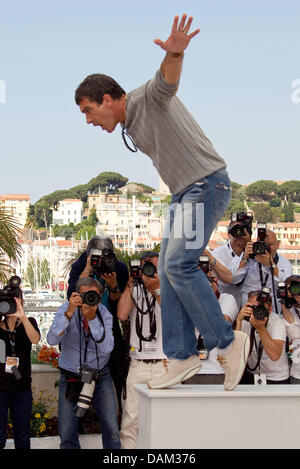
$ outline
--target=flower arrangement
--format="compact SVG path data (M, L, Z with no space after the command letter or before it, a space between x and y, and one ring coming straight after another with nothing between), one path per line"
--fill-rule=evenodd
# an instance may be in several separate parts
M58 368L58 362L59 354L57 350L53 347L50 347L46 345L45 345L41 347L41 348L38 355L38 360L45 363L50 364L54 368Z
M58 435L58 428L57 417L50 416L54 413L57 404L57 399L53 395L47 394L45 390L41 390L37 393L33 387L33 398L31 415L30 436L33 437L54 436ZM9 412L8 421L8 437L11 438L13 437L13 429L12 420Z

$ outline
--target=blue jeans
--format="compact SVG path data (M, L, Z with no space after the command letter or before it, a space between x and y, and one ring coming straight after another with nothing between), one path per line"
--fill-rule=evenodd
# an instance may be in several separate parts
M196 348L197 344L195 333L195 327L200 331L207 349L211 351L214 347L225 348L233 341L234 336L231 324L224 319L216 296L204 272L198 268L198 259L207 245L213 230L228 206L231 196L230 182L226 170L220 170L188 187L180 193L172 196L161 247L159 261L159 272L161 288L161 300L163 343L164 352L169 358L186 359L190 356L198 353Z
M117 414L117 408L114 389L108 366L105 366L101 371L101 377L100 382L96 383L92 403L102 428L102 433L103 449L121 449L119 434L119 430ZM76 402L75 404L66 398L66 394L67 382L65 377L61 372L59 387L59 412L58 416L59 424L59 431L61 440L60 449L80 449L78 429L78 417L76 417Z
M31 389L19 392L0 390L0 450L5 447L7 435L8 408L10 410L13 426L13 434L15 446L15 449L30 449L30 426L32 406L32 394Z

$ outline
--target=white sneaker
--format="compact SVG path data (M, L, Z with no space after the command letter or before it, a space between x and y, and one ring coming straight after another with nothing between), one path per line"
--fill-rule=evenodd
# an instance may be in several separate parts
M227 353L223 355L218 355L218 360L223 368L225 373L224 386L225 390L234 390L239 383L241 379L245 369L247 362L249 353L250 345L250 341L248 335L241 331L234 331L235 338L231 345L232 345L231 350Z
M165 372L158 377L152 380L148 384L148 388L153 389L160 389L167 388L174 385L178 384L185 380L189 379L191 377L199 371L201 367L201 361L197 355L194 355L185 360L169 359L165 360Z

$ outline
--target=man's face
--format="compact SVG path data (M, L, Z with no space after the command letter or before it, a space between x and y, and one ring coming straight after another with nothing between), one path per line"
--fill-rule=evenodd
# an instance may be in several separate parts
M108 133L112 133L119 121L116 117L115 110L115 104L112 99L111 96L107 94L103 96L103 100L101 105L96 102L90 100L86 97L82 98L79 105L81 112L85 114L86 118L86 122L95 126L100 126L104 131L105 129Z
M268 232L267 230L267 234L265 240L266 243L269 244L270 250L270 252L272 256L272 258L274 258L277 252L279 242L278 244L278 242L276 236L273 232Z
M253 296L255 297L249 297L247 301L247 304L249 304L253 306L256 306L260 304L260 303L257 298L257 296ZM270 312L272 311L272 305L271 305L268 303L264 303L265 308Z

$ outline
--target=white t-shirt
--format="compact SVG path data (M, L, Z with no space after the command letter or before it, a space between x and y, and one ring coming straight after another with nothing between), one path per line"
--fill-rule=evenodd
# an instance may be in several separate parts
M240 264L243 253L239 256L234 253L230 244L230 242L228 242L219 246L212 251L213 256L223 265L233 272L235 272ZM229 284L218 280L218 288L220 293L227 293L234 296L239 308L241 308L242 304L242 299L241 286L235 285L235 280L233 276L233 283Z
M217 347L216 347L210 351L207 359L201 361L202 366L198 374L224 374L224 371L217 359L218 351ZM229 316L233 323L238 313L238 307L235 298L231 295L227 293L222 293L219 298L219 303L223 314ZM196 336L198 337L199 333L196 329Z
M156 299L154 307L154 311L156 320L156 330L155 339L150 342L141 341L142 351L139 351L140 347L140 340L136 331L136 315L139 314L140 323L142 326L142 334L145 338L150 336L150 327L149 314L144 314L138 313L136 307L133 308L130 314L130 344L131 348L130 353L130 357L137 359L167 359L166 355L163 353L162 338L161 307ZM143 311L147 311L147 303L143 288L139 285L133 289L133 296L139 308ZM151 293L147 291L150 304L152 303L153 297Z
M300 379L300 320L296 312L294 306L290 310L294 317L294 322L291 324L284 320L286 326L286 330L288 338L292 341L292 363L290 371L290 376L295 378Z
M259 372L266 375L267 379L277 381L288 379L289 375L289 368L287 355L285 350L286 334L287 336L285 322L275 313L271 311L266 328L271 338L276 340L280 340L284 342L282 353L279 359L276 361L271 360L265 351L263 350L260 363L260 368L257 367L254 371L249 371L255 374ZM252 351L248 359L248 364L250 368L254 368L257 363L258 359L257 351L259 350L260 340L258 332L255 329L255 337L256 347L254 342ZM252 327L249 321L243 320L242 323L242 331L246 332L250 337L251 327Z

